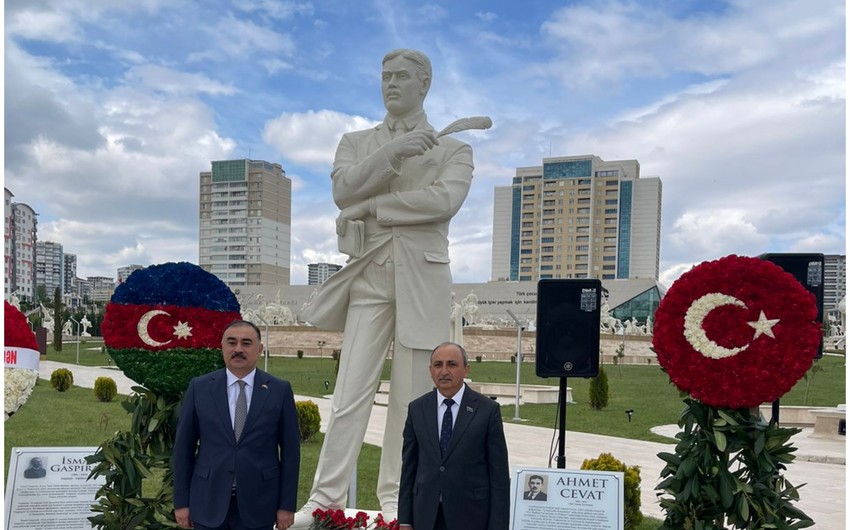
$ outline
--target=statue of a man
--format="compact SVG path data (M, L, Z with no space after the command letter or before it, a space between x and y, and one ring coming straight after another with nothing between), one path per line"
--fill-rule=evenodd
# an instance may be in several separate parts
M88 320L86 315L84 315L80 321L80 325L82 329L81 336L85 337L89 337L91 336L88 330L92 325L92 323Z
M409 402L433 388L429 375L430 350L450 337L451 279L447 238L450 219L458 212L470 189L473 167L471 146L449 137L438 137L423 111L423 103L432 81L431 63L423 53L412 50L390 51L382 61L382 96L388 114L375 128L344 134L338 146L331 175L334 202L342 210L337 221L338 233L344 236L344 226L362 230L362 251L355 251L345 267L325 282L303 318L321 329L344 329L339 371L329 423L308 503L302 508L301 515L319 507L344 507L350 480L363 441L386 353L393 343L391 382L377 493L384 514L397 514L403 428Z

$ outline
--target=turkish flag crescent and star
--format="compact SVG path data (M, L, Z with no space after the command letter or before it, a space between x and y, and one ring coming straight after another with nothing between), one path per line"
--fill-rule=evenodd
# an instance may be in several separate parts
M818 312L814 297L791 275L769 261L733 255L699 265L681 276L670 288L656 311L653 332L653 346L659 362L677 387L708 405L733 408L750 407L775 400L790 390L811 366L821 340L821 325L816 320Z

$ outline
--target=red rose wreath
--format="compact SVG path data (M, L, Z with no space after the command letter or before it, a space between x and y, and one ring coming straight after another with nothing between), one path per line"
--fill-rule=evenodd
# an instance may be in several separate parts
M732 255L714 261L704 262L681 276L671 287L656 311L653 341L658 360L676 386L706 404L714 407L747 408L775 400L789 391L811 366L821 339L821 325L816 321L817 311L815 299L793 276L769 261Z
M5 368L4 397L5 419L15 413L28 399L38 378L39 351L36 339L24 314L17 308L4 301L4 352Z

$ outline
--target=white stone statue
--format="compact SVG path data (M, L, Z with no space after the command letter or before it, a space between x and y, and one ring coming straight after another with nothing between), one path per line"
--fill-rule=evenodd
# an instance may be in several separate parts
M70 320L66 320L63 325L62 332L63 335L73 335L72 325L72 321Z
M88 320L85 314L80 321L80 327L82 328L81 337L92 337L88 330L93 324Z
M333 199L341 211L337 220L340 249L351 256L345 267L327 279L303 316L308 323L327 330L344 330L338 378L329 423L309 499L295 522L313 520L309 515L316 507L344 508L349 482L361 447L386 353L393 344L391 383L376 495L384 515L397 513L403 429L409 402L432 389L428 367L432 348L449 339L452 278L450 270L447 237L450 219L458 212L470 188L473 167L471 147L447 135L439 138L422 109L432 78L430 60L419 51L395 49L382 60L381 89L387 113L384 121L373 128L344 134L338 146L331 175Z
M464 309L462 305L454 301L454 293L452 293L451 317L450 318L451 327L450 340L455 343L463 346L463 331Z
M467 324L471 324L475 323L479 309L478 303L479 299L473 290L462 300L461 305L463 309L463 318L466 320Z
M620 334L623 330L623 323L618 319L611 315L609 306L607 300L604 300L600 310L600 331L605 333Z
M48 330L48 334L52 334L54 330L55 323L52 312L46 308L43 304L40 304L43 317L42 322L42 327Z
M10 305L14 307L20 311L21 310L20 301L15 291L13 294L12 292L8 301Z

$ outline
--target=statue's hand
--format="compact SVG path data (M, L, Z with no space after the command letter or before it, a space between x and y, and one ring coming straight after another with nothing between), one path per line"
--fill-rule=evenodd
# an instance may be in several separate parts
M345 236L345 222L349 220L355 220L364 218L370 214L369 204L369 200L364 200L347 207L342 210L336 220L336 230L338 236Z
M395 138L386 144L386 148L388 148L393 156L400 160L420 155L431 149L439 143L436 134L433 130L417 129Z

